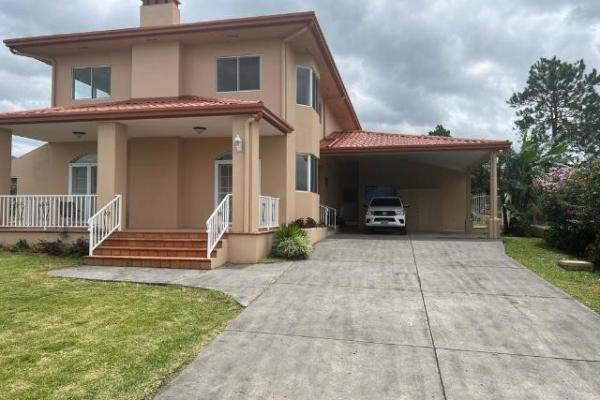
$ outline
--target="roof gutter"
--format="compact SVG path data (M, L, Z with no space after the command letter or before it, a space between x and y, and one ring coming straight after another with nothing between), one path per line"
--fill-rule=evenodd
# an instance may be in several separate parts
M56 78L57 74L56 67L56 62L55 58L49 57L44 57L38 56L24 52L18 49L9 46L11 53L15 55L27 57L32 58L47 64L51 66L52 70L51 89L51 107L56 107Z

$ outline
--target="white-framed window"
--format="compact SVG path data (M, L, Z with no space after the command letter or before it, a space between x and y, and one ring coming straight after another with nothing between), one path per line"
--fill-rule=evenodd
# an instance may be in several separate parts
M97 66L95 67L77 67L72 69L72 98L75 100L109 98L111 95L111 66Z
M321 112L320 85L320 79L316 73L312 68L303 66L297 66L297 104L312 107L320 116Z
M297 153L296 156L296 190L309 192L318 193L318 165L319 159L315 156L311 154Z
M261 56L230 56L228 57L221 57L217 58L217 92L255 91L261 89Z
M69 194L76 195L89 195L97 193L97 154L86 154L76 158L69 163Z

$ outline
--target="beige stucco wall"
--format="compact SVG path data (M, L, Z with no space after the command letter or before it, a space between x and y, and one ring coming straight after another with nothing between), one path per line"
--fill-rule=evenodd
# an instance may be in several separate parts
M215 160L227 152L232 152L231 138L214 138L210 139L185 139L181 148L181 178L180 201L179 227L188 228L205 228L205 222L214 209L215 203L214 191L215 183Z
M181 45L177 42L161 42L134 46L132 50L131 75L131 95L133 98L156 97L172 97L179 96L181 87L180 79Z
M179 138L173 137L163 138L148 138L130 139L129 143L128 210L128 227L133 228L156 228L161 229L178 228L179 210L178 196L180 185L179 175L180 167L179 163L181 147Z
M7 130L0 129L0 195L10 194L11 174L11 168L12 160L11 162L12 144L12 133Z
M32 246L37 244L41 241L53 241L60 240L65 243L73 243L79 239L88 240L89 238L89 233L85 230L61 232L57 231L20 230L0 230L0 248L7 248L15 244L20 240L26 240L29 245Z
M42 146L12 161L12 176L18 178L18 194L68 194L68 173L69 163L74 159L81 155L93 153L97 153L97 146L96 142L77 142L73 143L50 143Z
M131 56L131 51L115 51L111 52L107 52L88 54L66 55L56 57L56 105L63 106L99 102L123 100L131 98L131 75L132 71ZM78 67L88 67L90 66L111 66L111 96L109 99L87 100L73 100L72 91L72 69Z
M280 40L238 40L229 42L211 43L184 46L181 69L182 73L182 94L249 100L262 100L269 109L277 114L281 113L281 49ZM246 55L261 56L261 89L257 91L229 92L217 92L216 63L218 57L235 56L243 56Z

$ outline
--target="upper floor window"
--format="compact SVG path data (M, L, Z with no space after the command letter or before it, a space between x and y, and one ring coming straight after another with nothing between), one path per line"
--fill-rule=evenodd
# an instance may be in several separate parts
M74 100L108 98L111 94L111 67L105 66L98 67L91 67L73 68L73 83L72 88Z
M259 56L245 56L241 57L222 57L217 59L217 92L223 92L260 90L261 71L260 70L261 64Z
M320 115L321 111L320 90L320 79L312 68L301 66L297 66L297 104L308 106L312 107Z

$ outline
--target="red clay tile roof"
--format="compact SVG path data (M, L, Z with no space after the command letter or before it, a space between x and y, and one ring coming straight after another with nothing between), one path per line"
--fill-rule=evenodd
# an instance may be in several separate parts
M479 150L490 149L505 150L511 147L510 141L489 140L431 136L410 134L400 134L376 132L358 131L344 131L342 132L334 132L321 141L321 153L349 153L372 152L426 151L441 150L461 150L466 149Z
M0 114L0 124L5 125L63 122L146 119L203 116L212 116L258 114L278 129L286 133L293 131L291 126L268 109L262 101L254 101L231 99L222 99L193 96L183 96L179 97L134 99L112 102L100 102L83 105L56 107L33 110L29 110Z

